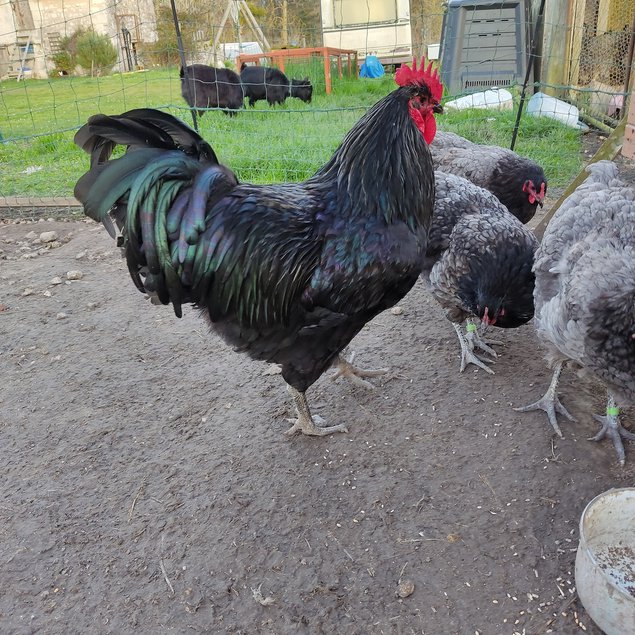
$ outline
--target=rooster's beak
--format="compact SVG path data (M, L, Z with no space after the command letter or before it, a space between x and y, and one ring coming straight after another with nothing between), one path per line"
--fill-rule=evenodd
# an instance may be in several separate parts
M433 113L438 114L443 114L443 107L441 104L437 104L433 106Z

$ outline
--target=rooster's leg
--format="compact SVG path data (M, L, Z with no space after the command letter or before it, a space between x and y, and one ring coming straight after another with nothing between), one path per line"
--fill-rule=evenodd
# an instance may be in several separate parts
M462 332L461 326L453 322L453 326L458 336L461 347L461 363L460 372L464 371L467 365L471 363L491 374L495 372L489 368L479 357L474 354L468 341Z
M355 367L352 363L356 354L352 352L348 359L340 355L334 360L334 365L337 369L335 373L331 376L332 381L340 377L345 377L355 385L370 389L374 389L374 385L362 378L367 377L375 377L385 374L390 370L386 368L382 369L366 370Z
M562 414L571 421L575 421L575 419L560 402L557 395L557 387L564 362L559 362L555 367L551 382L547 391L542 398L535 402L526 406L514 408L515 411L524 412L541 409L546 412L551 425L556 434L562 438L563 436L557 422L556 412Z
M322 424L325 423L323 419L317 415L312 416L306 398L305 394L288 385L288 389L293 398L296 409L298 415L298 419L288 419L294 425L284 433L287 435L291 435L299 431L306 435L319 436L323 436L338 432L349 432L344 424L320 427L316 423Z
M588 440L598 441L607 436L611 438L617 453L619 461L622 466L625 464L625 453L622 438L633 441L635 441L635 434L624 429L619 422L618 416L619 414L619 409L616 405L613 395L609 392L606 411L606 416L595 415L595 419L602 424L601 430L593 437Z

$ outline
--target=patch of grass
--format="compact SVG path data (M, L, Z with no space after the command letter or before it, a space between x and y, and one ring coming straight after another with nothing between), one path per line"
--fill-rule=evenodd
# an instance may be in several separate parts
M177 67L97 78L59 78L48 80L0 81L0 132L5 139L0 144L0 195L47 196L70 196L78 178L88 168L88 157L72 143L74 132L94 113L116 114L136 107L157 107L168 111L191 124L191 115L181 97ZM256 182L295 181L305 179L326 162L345 134L369 107L394 88L393 77L385 76L379 79L333 78L333 93L328 96L318 90L310 104L289 98L284 105L270 108L264 101L229 118L219 111L209 111L199 121L201 134L213 145L221 160L233 169L241 180ZM579 133L552 120L523 117L516 150L544 165L551 186L563 186L576 174L581 164ZM448 112L438 118L440 128L455 131L475 141L509 147L514 121L513 112L472 111Z

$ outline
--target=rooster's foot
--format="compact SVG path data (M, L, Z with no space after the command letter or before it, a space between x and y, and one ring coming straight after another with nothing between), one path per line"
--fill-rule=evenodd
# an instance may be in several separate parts
M297 419L290 418L286 420L294 425L283 434L290 436L298 432L311 436L325 436L337 432L348 432L347 427L342 424L330 426L325 426L326 421L318 415L313 415L310 419L299 415Z
M371 383L363 379L365 377L374 377L386 374L390 370L386 368L382 369L366 370L355 367L352 363L355 357L355 352L352 352L347 360L339 354L334 363L337 368L336 372L331 376L331 380L335 380L340 377L344 377L351 381L355 385L366 388L371 390L375 388Z
M607 416L594 415L594 417L602 426L599 432L588 440L599 441L608 436L612 441L618 456L619 463L623 466L625 463L625 453L622 438L635 442L635 434L623 428L619 422L618 415L619 411L611 397L609 397L609 403L607 406Z
M475 353L474 355L472 348L466 338L463 334L461 328L458 324L453 324L461 346L461 361L460 372L463 372L468 364L473 364L490 374L494 374L494 371L486 365L484 361L479 358Z
M555 368L549 388L542 398L535 402L526 406L514 408L516 412L526 412L534 410L543 410L547 415L550 423L555 433L561 438L563 437L562 433L557 422L556 412L564 416L571 421L576 421L574 418L561 403L557 395L557 387L563 363L559 363Z
M294 400L298 417L297 419L287 419L293 424L291 428L284 433L289 436L294 434L298 431L306 435L315 436L325 436L337 432L348 432L347 427L342 424L330 426L325 426L325 420L318 415L311 415L311 414L305 394L288 385L288 389Z

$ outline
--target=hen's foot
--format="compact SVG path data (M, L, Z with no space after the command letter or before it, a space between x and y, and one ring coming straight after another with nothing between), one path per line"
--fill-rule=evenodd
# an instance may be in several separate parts
M594 417L602 426L599 432L588 440L599 441L608 436L612 441L618 456L619 463L623 466L625 463L625 453L622 438L635 442L635 434L623 428L620 423L618 418L619 410L610 396L607 408L607 413L605 416L595 415Z
M548 391L540 400L526 406L514 408L516 412L526 412L536 410L543 410L547 415L550 423L555 433L561 438L564 438L557 422L556 412L564 416L571 421L575 421L575 419L561 403L556 393L552 394Z
M477 348L489 354L494 358L498 357L496 351L489 345L502 345L502 341L485 339L485 333L486 327L482 324L480 331L477 327L469 318L466 325L466 334L465 336L469 346L470 351L474 352L474 348Z
M334 365L337 369L335 373L331 376L331 380L335 380L340 377L344 377L349 380L355 385L369 389L374 390L375 386L362 378L367 377L374 377L386 374L390 370L386 368L380 369L365 370L355 367L352 363L355 357L356 353L352 352L347 360L341 354L336 358Z
M490 374L494 374L494 371L486 365L484 361L480 359L477 355L473 353L473 348L463 334L460 325L457 324L453 324L459 340L461 348L461 361L460 372L463 372L468 364L473 364Z
M547 415L550 423L554 431L559 437L563 437L562 433L557 422L556 412L563 415L571 421L575 421L575 419L560 402L557 395L557 388L563 365L560 361L555 367L550 385L547 391L542 398L535 402L526 406L514 408L516 412L525 412L535 410L543 410Z
M288 385L288 389L292 396L295 404L298 417L297 419L287 419L294 425L284 433L289 436L301 431L304 435L316 436L325 436L337 432L348 432L347 427L343 424L331 426L325 426L325 420L317 415L312 416L306 398L305 394Z

